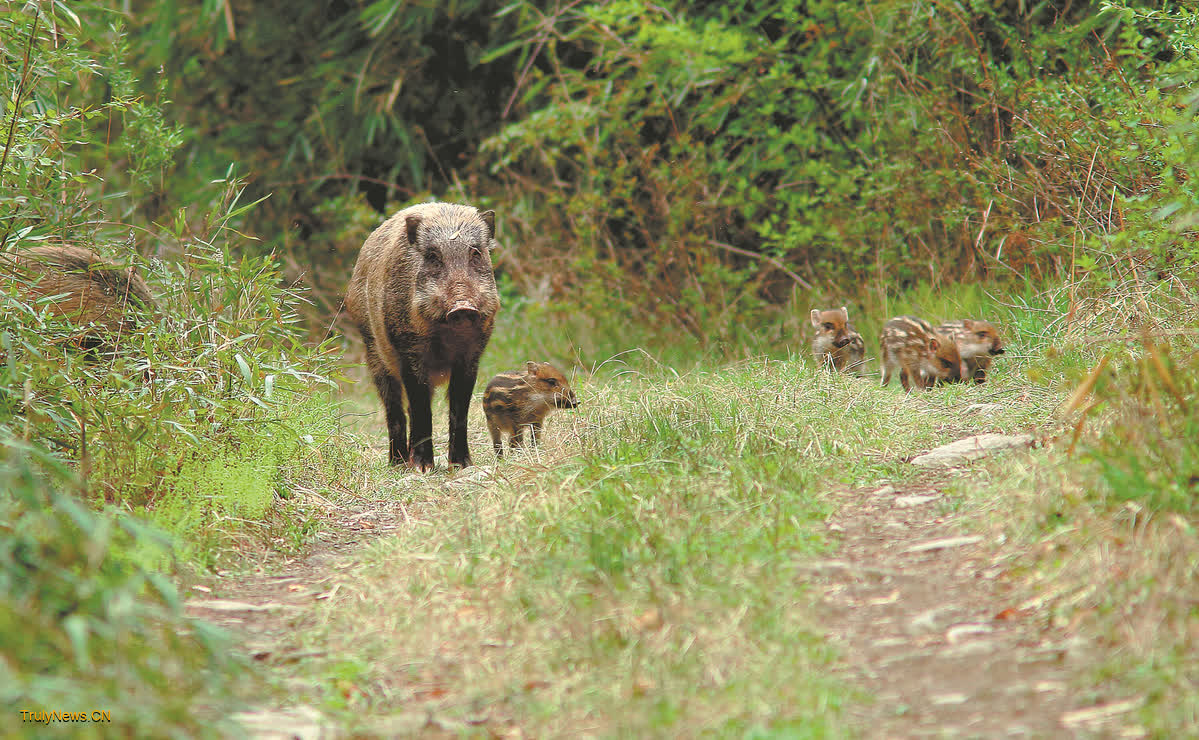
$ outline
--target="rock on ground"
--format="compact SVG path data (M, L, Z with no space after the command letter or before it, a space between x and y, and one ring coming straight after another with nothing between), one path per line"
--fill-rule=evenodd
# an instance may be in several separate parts
M1031 434L1015 435L991 434L981 434L962 439L940 447L912 459L911 463L919 467L936 469L955 467L1001 450L1031 446L1034 440Z

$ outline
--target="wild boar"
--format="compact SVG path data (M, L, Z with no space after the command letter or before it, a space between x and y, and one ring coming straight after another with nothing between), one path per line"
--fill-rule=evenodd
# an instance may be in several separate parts
M1005 349L995 326L987 321L966 319L945 322L938 326L936 331L943 335L951 338L955 343L965 367L965 373L961 380L972 378L976 384L984 384L993 356L1005 354Z
M144 317L158 309L147 284L133 266L118 267L89 249L70 245L47 245L0 255L0 267L6 279L18 284L18 292L51 312L86 330L78 341L84 350L114 351L119 340L135 331Z
M847 308L843 306L839 309L822 310L811 309L810 320L816 332L812 342L812 350L817 363L822 366L831 365L835 370L860 375L864 360L864 343L860 334L853 329L849 322Z
M901 383L906 391L910 392L913 385L926 389L937 383L959 381L962 375L962 362L956 346L952 340L937 333L927 321L913 316L901 316L889 320L885 325L880 337L882 372L882 385L886 386L895 370L899 369Z
M529 361L523 371L515 371L498 374L489 383L484 393L483 406L497 459L503 456L502 434L509 434L509 447L513 450L523 446L523 435L526 428L530 431L532 445L537 445L544 420L553 409L570 409L578 407L578 401L565 375L548 362L540 363Z
M449 464L464 468L471 464L466 432L468 413L480 359L490 337L500 305L490 255L495 243L495 214L467 205L428 202L401 210L376 229L363 245L347 290L346 307L361 331L365 343L368 366L385 410L388 429L390 465L406 463L423 472L433 468L431 399L434 388L448 381L449 423Z

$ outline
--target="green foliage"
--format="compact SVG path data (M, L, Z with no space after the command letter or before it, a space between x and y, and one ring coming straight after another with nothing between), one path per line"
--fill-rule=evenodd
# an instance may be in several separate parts
M1102 432L1086 439L1084 445L1087 460L1097 469L1102 486L1095 488L1095 496L1116 506L1131 501L1155 511L1171 511L1194 515L1199 509L1199 355L1186 351L1180 359L1166 344L1160 344L1147 336L1134 352L1115 361L1116 368L1108 374L1101 365L1095 372L1096 410Z
M90 52L84 43L92 30L63 3L7 4L0 12L0 54L4 88L12 92L5 105L0 140L5 145L0 172L0 249L11 250L19 239L31 240L50 236L71 240L95 238L106 223L102 202L115 201L109 208L119 212L156 195L155 185L164 165L171 160L181 140L179 128L166 123L160 108L138 94L124 60L126 51L119 28L111 29L112 40L102 49ZM122 189L107 193L103 177L111 172Z
M170 541L125 514L94 514L74 496L72 477L58 461L5 435L0 440L0 593L0 651L5 669L0 672L0 700L10 714L6 727L37 735L37 722L23 722L18 710L47 711L106 712L111 721L70 725L73 737L145 736L170 737L212 736L226 730L221 714L230 710L229 690L240 667L229 656L229 645L212 627L183 617L180 598L173 585L160 575L142 569L120 555L136 542L166 551Z
M479 140L495 129L512 85L514 59L483 63L487 40L510 36L514 24L499 0L473 0L453 3L368 0L353 3L268 1L238 6L223 2L102 2L128 24L130 44L147 93L152 70L163 69L165 90L176 103L171 114L184 125L179 172L167 180L174 191L191 192L196 171L215 178L231 160L257 175L247 195L254 199L275 193L254 220L255 230L300 257L300 265L331 256L318 236L338 220L324 204L356 192L366 192L377 210L394 198L408 199L450 186L457 171L472 158ZM359 233L350 245L356 250L364 235Z
M15 103L6 110L11 137L0 178L12 194L1 227L6 251L62 242L90 248L115 263L143 273L155 297L158 312L130 312L125 335L107 338L119 351L81 354L74 347L96 328L79 326L48 309L49 298L33 300L24 279L6 279L0 292L0 432L79 463L84 495L94 503L112 503L145 512L204 550L240 528L236 522L262 519L271 509L289 463L301 448L316 444L332 427L325 389L336 358L331 343L310 346L300 312L306 298L283 282L275 256L256 254L238 228L255 204L241 201L245 184L229 176L191 194L191 213L181 207L167 224L139 227L156 252L173 258L148 260L126 247L113 246L133 230L110 221L149 193L163 164L171 160L179 138L155 104L120 96L137 85L123 65L125 46L120 30L113 29L110 43L87 52L88 31L57 3L31 12L11 8L0 14L7 31L2 54L13 62ZM114 100L96 108L87 102L103 73ZM106 169L90 166L107 156ZM99 136L109 137L97 155Z
M1181 136L1142 121L1174 121L1190 115L1176 95L1179 78L1195 71L1193 55L1170 51L1164 29L1191 11L1136 13L1080 6L1064 14L1053 4L915 3L880 0L852 10L842 3L767 2L709 6L631 2L592 4L545 19L530 11L524 46L549 58L521 87L525 116L483 144L494 174L507 184L507 201L533 200L549 207L520 207L519 240L541 253L560 250L561 234L569 234L573 283L612 280L599 265L618 264L624 289L640 282L652 318L718 341L730 315L752 320L760 298L777 300L787 283L801 278L836 296L870 279L878 290L980 275L1059 275L1096 264L1089 253L1139 241L1136 232L1122 236L1121 206L1135 199L1156 200L1194 164L1171 140ZM789 279L766 257L777 257L802 274Z

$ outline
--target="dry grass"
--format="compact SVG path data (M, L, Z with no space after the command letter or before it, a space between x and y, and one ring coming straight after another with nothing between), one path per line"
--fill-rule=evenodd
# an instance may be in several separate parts
M492 458L482 429L471 430L476 469L452 477L441 471L425 478L386 471L378 449L367 464L346 473L364 495L402 502L405 523L398 537L377 542L302 626L303 645L340 657L307 665L307 689L365 735L388 735L433 723L454 732L478 725L498 734L663 736L783 731L804 738L848 734L840 708L855 692L827 676L832 655L811 615L811 598L793 562L825 550L826 491L904 477L906 457L964 433L1026 426L1020 411L990 421L962 412L965 405L1002 391L960 386L935 394L906 396L896 388L879 389L875 381L816 373L804 363L757 360L717 371L644 374L625 368L598 382L578 382L583 407L551 416L543 446L488 470Z

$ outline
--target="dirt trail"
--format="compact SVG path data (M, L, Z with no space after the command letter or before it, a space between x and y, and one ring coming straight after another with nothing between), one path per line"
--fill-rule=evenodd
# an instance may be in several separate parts
M945 500L935 483L897 490L888 485L870 492L846 493L829 526L843 538L836 559L810 564L811 581L824 589L822 608L830 637L844 654L848 679L867 688L876 701L855 708L855 723L871 738L966 737L1138 737L1144 733L1137 726L1122 727L1136 704L1118 700L1086 704L1070 677L1076 662L1084 660L1086 644L1049 628L1047 614L1012 579L1005 564L1012 559L992 536L966 534L953 521L968 514L943 515Z
M839 509L827 524L842 540L833 558L801 564L801 579L823 590L817 617L844 657L844 675L850 683L863 687L875 701L853 705L851 720L865 738L967 737L1139 737L1127 702L1086 703L1070 681L1074 661L1082 659L1084 646L1049 628L1047 615L1012 580L1005 565L1010 559L993 537L966 534L953 520L966 514L944 514L945 500L935 481L897 491L893 487L842 493ZM418 512L392 504L362 500L354 509L329 505L330 523L312 554L264 573L212 581L210 591L191 591L188 611L242 635L246 651L257 659L286 663L320 652L296 648L290 634L293 620L336 587L339 573L354 563L354 553L367 542L408 525L410 518L435 519L436 511ZM311 708L299 707L283 713L266 711L241 717L256 738L309 738L339 737ZM423 729L438 735L442 728L430 725Z

